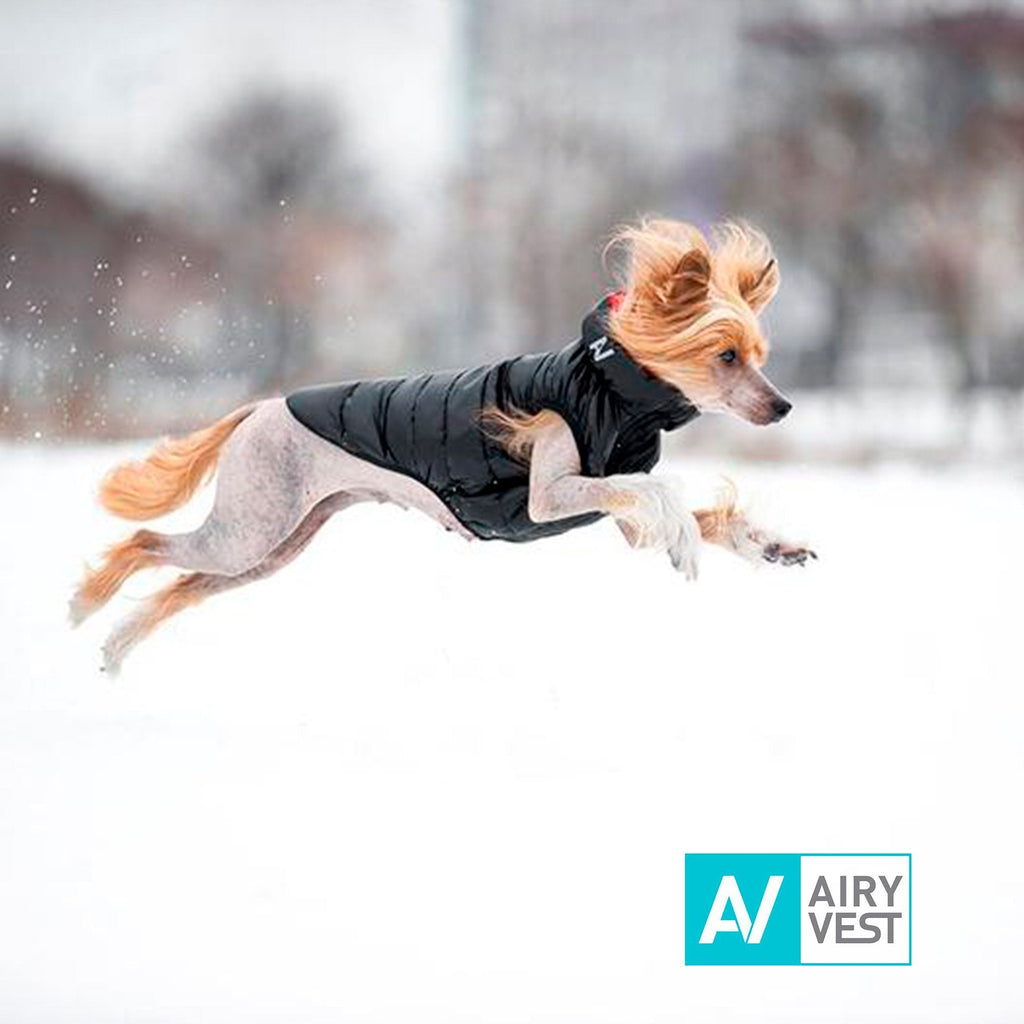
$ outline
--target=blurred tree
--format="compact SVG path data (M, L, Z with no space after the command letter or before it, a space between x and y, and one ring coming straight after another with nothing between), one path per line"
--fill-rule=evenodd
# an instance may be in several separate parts
M848 24L785 20L757 24L747 35L759 52L745 66L750 97L731 172L736 205L767 221L788 248L826 285L831 298L821 344L810 350L799 369L804 384L831 386L841 383L842 367L868 340L866 323L874 311L872 344L896 351L925 347L906 317L917 309L931 322L929 343L949 369L950 382L967 391L988 383L1024 387L1024 360L1019 357L1024 311L1005 300L1006 291L1024 269L1024 198L1019 171L1024 139L1024 18L1004 11L970 11L901 19L864 17Z
M198 149L201 183L197 201L210 212L230 241L227 273L232 300L246 307L238 316L253 330L263 329L267 356L261 386L268 390L280 390L310 363L314 339L312 308L315 303L318 255L325 247L324 226L351 230L369 227L375 218L364 175L352 155L347 133L334 106L314 95L267 92L244 96L212 121L201 134Z
M364 175L353 160L346 132L334 106L317 95L291 94L274 91L243 96L206 126L199 143L204 162L204 188L214 209L233 219L262 216L290 202L311 210L358 212L364 208L366 192Z
M681 190L682 170L691 158L710 149L722 124L710 111L722 102L722 51L732 46L740 10L733 4L703 4L699 16L687 20L676 0L592 0L584 5L574 0L463 0L457 6L463 37L459 218L463 227L453 259L459 261L461 287L452 331L459 361L477 360L569 339L587 310L610 284L599 260L614 225L650 211L693 217L714 207L713 188Z
M830 52L814 51L803 69L807 87L795 89L773 125L762 124L741 136L731 175L737 208L752 211L755 218L770 224L776 237L781 235L790 251L814 269L826 284L827 308L824 331L818 346L804 353L798 367L798 378L806 385L832 387L840 383L841 363L860 331L866 298L877 287L874 241L884 235L884 225L899 197L892 190L894 171L886 147L883 112L876 98L832 68Z

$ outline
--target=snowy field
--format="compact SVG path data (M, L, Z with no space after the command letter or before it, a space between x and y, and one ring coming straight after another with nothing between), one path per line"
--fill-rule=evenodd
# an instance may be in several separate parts
M278 576L180 615L132 655L116 683L97 671L105 630L156 582L142 575L102 614L74 633L65 626L65 603L81 562L124 531L90 503L95 478L127 449L0 448L0 1022L88 1024L381 1021L507 1022L902 1021L1010 1022L1024 1020L1024 874L1020 871L1022 754L1021 592L1023 476L889 467L863 470L675 463L703 492L725 468L774 520L815 544L822 560L807 570L752 569L708 551L699 583L688 584L657 556L630 552L609 523L526 547L466 543L410 513L364 505L333 520L301 560ZM683 967L683 853L719 851L912 851L914 965L909 968L703 968Z

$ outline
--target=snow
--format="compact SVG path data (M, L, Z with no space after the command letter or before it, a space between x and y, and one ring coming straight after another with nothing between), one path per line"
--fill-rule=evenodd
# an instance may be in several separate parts
M81 561L125 530L89 503L98 474L132 448L0 448L0 580L0 1020L5 1022L458 1021L1012 1021L1024 1015L1020 975L1024 879L1017 865L1021 843L1020 529L1024 503L1020 472L677 463L671 468L707 490L721 468L818 548L822 559L808 570L752 569L711 550L698 581L687 585L661 557L630 552L609 523L527 547L464 543L411 513L365 505L336 518L300 561L274 578L180 615L134 653L116 683L98 673L98 648L109 626L157 581L138 576L108 610L73 633L64 625L65 601ZM683 853L714 851L911 851L914 856L913 968L699 968L683 966ZM203 511L193 506L175 518L189 524Z

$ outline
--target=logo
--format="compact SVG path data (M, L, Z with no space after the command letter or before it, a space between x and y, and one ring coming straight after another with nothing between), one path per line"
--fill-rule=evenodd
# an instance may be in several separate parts
M685 961L686 965L911 964L911 856L907 854L687 854L685 858Z
M593 356L594 363L599 362L614 355L614 350L610 345L606 336L603 336L588 344Z

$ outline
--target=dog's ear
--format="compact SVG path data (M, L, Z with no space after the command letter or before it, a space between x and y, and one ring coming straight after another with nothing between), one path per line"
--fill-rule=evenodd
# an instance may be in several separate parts
M779 289L780 277L776 259L772 256L765 265L743 269L738 276L738 284L741 295L754 312L758 313L768 305Z
M696 248L685 253L679 260L662 290L661 300L667 305L674 308L695 304L707 300L711 276L711 266L707 254Z

